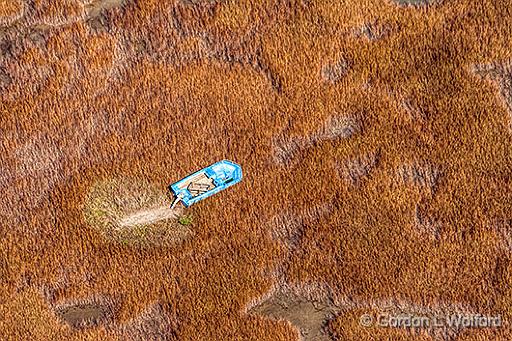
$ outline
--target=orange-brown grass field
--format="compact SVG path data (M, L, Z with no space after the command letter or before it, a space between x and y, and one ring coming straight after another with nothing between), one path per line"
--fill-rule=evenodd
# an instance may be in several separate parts
M512 2L504 0L323 0L57 0L0 0L0 340L150 340L261 341L406 340L465 341L512 340L512 243ZM242 182L190 207L171 212L167 185L223 158L241 164L245 176ZM482 328L449 325L391 328L375 324L382 313L448 318L454 314L500 316L501 325Z

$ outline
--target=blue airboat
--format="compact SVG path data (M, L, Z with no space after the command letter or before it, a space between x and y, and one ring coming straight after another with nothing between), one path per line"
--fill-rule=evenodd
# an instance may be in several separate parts
M242 177L242 171L240 166L235 163L228 160L222 160L192 174L169 186L170 191L174 194L174 201L171 206L171 209L175 207L177 203L181 201L187 207L193 204L217 193L241 181Z

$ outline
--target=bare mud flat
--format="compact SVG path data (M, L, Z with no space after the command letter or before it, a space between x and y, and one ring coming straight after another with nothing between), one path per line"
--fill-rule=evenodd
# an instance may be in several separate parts
M107 311L104 307L96 305L90 304L82 305L73 306L61 309L57 312L60 317L67 323L74 328L80 328L97 325L100 321L105 319L107 315Z
M106 325L112 323L115 315L115 302L108 298L104 299L100 298L93 298L83 301L70 302L55 306L54 310L57 316L69 326L76 329L91 328L102 324Z
M335 317L339 309L327 301L321 301L309 300L290 291L279 291L274 294L250 309L250 313L262 315L277 320L283 319L291 322L299 331L302 340L307 341L330 341L332 339L324 329L329 320Z
M271 290L262 298L249 304L246 312L275 320L286 320L299 330L300 340L307 341L329 341L340 340L339 335L334 335L331 331L330 321L339 318L356 318L359 326L362 314L369 316L373 319L377 316L416 316L431 320L435 318L439 321L457 318L471 318L475 316L495 316L491 313L479 311L463 305L440 301L432 305L417 305L410 301L398 300L394 298L384 299L359 299L342 295L338 295L328 286L319 284L308 286L292 286L286 284ZM475 329L461 323L454 322L453 324L425 325L414 327L403 327L399 328L403 335L417 336L424 335L436 341L455 341L458 337ZM500 324L501 319L489 319L489 323ZM353 321L346 321L349 325ZM369 328L361 324L360 327ZM352 313L358 313L355 317Z
M401 6L424 6L436 4L440 2L440 0L392 0L396 3Z
M115 179L98 183L93 186L86 200L84 214L86 221L100 232L106 239L128 245L154 245L169 246L178 244L193 235L192 231L189 227L181 225L178 221L180 216L184 213L181 209L170 210L169 206L171 201L167 196L166 192L147 182L134 179Z

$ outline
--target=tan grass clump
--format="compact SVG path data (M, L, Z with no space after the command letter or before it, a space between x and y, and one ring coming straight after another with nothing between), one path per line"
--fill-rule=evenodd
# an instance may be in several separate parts
M173 215L166 217L157 217L157 219L135 219L133 224L129 223L123 223L125 218L138 212L154 209L159 211L166 208L170 205L170 200L166 193L148 182L135 179L124 178L104 181L93 186L86 200L84 208L84 216L90 226L97 229L101 235L109 240L126 245L146 246L151 245L175 245L190 237L192 233L190 227L180 225L177 220L177 216Z
M362 129L361 119L354 115L335 115L329 117L324 124L309 136L303 136L289 137L281 135L274 138L274 161L280 165L293 165L300 161L300 154L306 150L313 147L317 144L332 140L343 139L347 139L358 133L360 133Z
M442 173L439 167L428 162L417 162L413 164L406 164L399 166L396 170L396 179L404 184L416 186L427 189L430 192L434 193L441 177Z
M509 130L512 130L512 66L510 62L501 62L503 63L493 62L495 63L483 64L477 64L472 67L472 71L476 74L484 78L491 80L498 89L499 95L507 110Z
M139 315L131 320L121 325L114 333L118 335L124 340L131 341L177 341L178 339L177 331L179 327L177 317L167 311L161 303L155 303L151 305Z
M363 155L344 161L339 167L339 171L342 178L348 183L352 185L357 185L361 183L364 179L368 177L374 168L376 167L379 160L379 152L376 152L368 154Z
M339 60L333 63L329 64L323 66L321 70L321 76L323 80L333 84L338 82L345 76L347 75L350 65L348 61L344 58L340 58Z

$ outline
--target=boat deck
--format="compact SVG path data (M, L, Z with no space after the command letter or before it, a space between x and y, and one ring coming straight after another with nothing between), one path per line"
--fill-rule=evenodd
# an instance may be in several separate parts
M195 197L215 188L215 184L214 184L212 179L208 177L205 173L201 173L197 175L180 184L179 188L184 189L186 188L191 194L191 195Z

